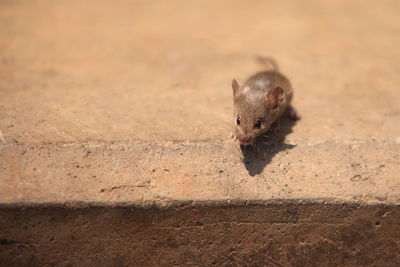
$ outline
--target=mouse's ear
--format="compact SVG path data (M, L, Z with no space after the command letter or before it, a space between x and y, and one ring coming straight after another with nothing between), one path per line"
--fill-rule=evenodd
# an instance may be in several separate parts
M239 92L239 85L237 81L235 80L237 79L233 79L232 81L233 97L235 97Z
M269 90L266 95L266 104L268 109L274 109L278 108L280 103L282 102L281 100L284 94L284 92L282 88L280 87L276 87Z

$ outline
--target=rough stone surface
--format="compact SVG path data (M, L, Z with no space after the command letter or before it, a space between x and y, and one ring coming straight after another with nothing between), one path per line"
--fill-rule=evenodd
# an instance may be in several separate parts
M82 253L103 254L109 265L117 265L119 258L111 256L141 235L149 250L157 244L167 252L178 253L177 260L184 263L197 263L211 252L195 250L204 246L200 233L210 233L209 240L217 240L219 249L226 249L205 262L218 265L233 258L246 262L267 254L273 265L308 265L307 257L328 253L327 265L387 265L399 256L399 223L398 208L400 204L400 75L399 0L340 1L203 1L82 1L74 0L8 1L0 1L0 156L0 203L2 216L0 237L1 261L21 252L21 262L51 263L44 259L46 249L59 257L78 248L67 236L53 244L50 239L60 226L65 236L77 230L75 237L79 244L89 243ZM297 123L284 120L280 131L260 140L253 150L242 148L228 137L233 126L231 78L241 81L262 68L254 59L256 54L273 56L292 83L295 91L294 105L303 116ZM288 212L282 225L262 220L281 209L290 209L295 204L295 214ZM394 210L389 224L375 225L376 213L380 208ZM193 216L210 220L210 225L174 229L173 224L191 224ZM158 219L158 213L171 219L171 237ZM308 212L324 209L324 219L307 218ZM146 249L140 248L128 259L145 260L139 256ZM119 238L122 244L112 249L107 244ZM256 216L237 220L244 213ZM351 218L340 217L342 208ZM219 224L218 212L222 212L223 224ZM71 257L64 265L77 263ZM168 238L176 239L168 249ZM97 239L102 245L89 247ZM289 262L298 254L300 262ZM43 226L28 225L32 222L41 222ZM355 216L352 207L361 207ZM291 223L301 215L301 223ZM95 263L96 258L89 258L88 264ZM155 219L154 227L145 225ZM184 202L188 209L178 209ZM310 241L305 235L312 230ZM60 249L70 245L70 251ZM101 224L96 228L95 218Z

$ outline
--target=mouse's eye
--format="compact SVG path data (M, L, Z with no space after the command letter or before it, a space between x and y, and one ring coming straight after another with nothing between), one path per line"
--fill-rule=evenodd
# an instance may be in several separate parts
M259 128L257 129L261 128L261 124L262 124L261 120L258 119L255 123L254 126L254 128Z
M240 124L241 121L239 116L236 120L237 125L241 125Z

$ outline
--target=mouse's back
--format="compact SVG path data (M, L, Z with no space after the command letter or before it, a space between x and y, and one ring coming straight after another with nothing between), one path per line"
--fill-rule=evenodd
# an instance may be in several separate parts
M262 71L264 72L259 72L253 75L246 80L243 87L249 87L249 89L256 89L264 91L268 91L272 88L279 87L283 88L287 94L292 91L291 85L288 79L283 75L279 72L275 71Z

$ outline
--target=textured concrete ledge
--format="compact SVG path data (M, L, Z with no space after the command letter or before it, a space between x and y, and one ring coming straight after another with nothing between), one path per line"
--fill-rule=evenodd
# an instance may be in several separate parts
M184 142L146 143L141 141L105 143L97 142L77 144L67 143L40 145L34 144L30 145L16 144L2 146L0 156L0 169L3 177L0 181L0 203L59 203L78 202L99 203L114 205L118 203L129 203L139 205L169 205L169 202L190 201L264 200L277 199L322 199L335 202L381 203L400 204L400 181L396 178L400 162L398 155L400 144L393 141L371 141L349 140L345 142L326 141L319 143L293 140L287 143L272 143L251 150L241 149L234 141L216 142ZM375 151L385 151L383 156Z

